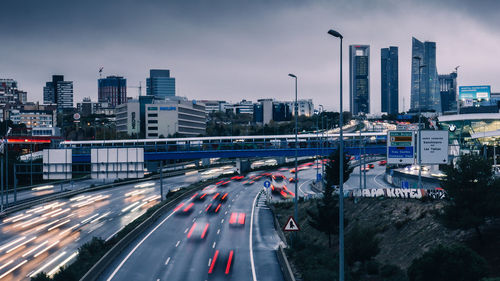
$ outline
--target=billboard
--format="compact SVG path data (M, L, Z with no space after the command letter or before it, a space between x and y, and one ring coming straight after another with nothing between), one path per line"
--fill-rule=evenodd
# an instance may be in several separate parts
M459 99L464 101L465 100L486 100L490 99L491 90L491 86L487 85L488 86L459 86Z
M388 131L387 148L387 162L390 164L413 164L415 159L414 152L414 135L413 131Z
M448 131L421 131L421 138L420 142L421 152L421 164L448 164Z

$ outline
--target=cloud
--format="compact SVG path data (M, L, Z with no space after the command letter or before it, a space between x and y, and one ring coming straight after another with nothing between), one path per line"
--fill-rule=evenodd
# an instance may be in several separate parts
M407 110L409 106L411 37L437 42L437 64L439 73L449 73L459 64L459 84L491 84L493 89L500 89L500 82L497 78L498 66L494 59L499 57L500 34L490 23L499 21L491 17L498 6L494 1L483 1L475 8L465 1L446 0L437 4L431 1L255 1L124 1L45 1L11 1L4 4L7 9L13 11L0 19L5 39L0 47L0 76L17 79L21 87L29 92L29 100L42 100L42 86L54 73L64 74L66 79L74 81L75 103L88 96L97 99L97 69L103 65L105 74L126 76L128 85L137 85L147 77L150 68L168 68L177 80L177 95L198 99L223 99L233 101L271 97L282 100L292 99L293 85L287 74L293 71L299 78L299 96L312 99L330 109L338 108L339 81L338 40L325 33L332 27L344 34L344 108L348 108L348 44L369 44L371 48L371 112L380 112L380 47L399 46L400 90L400 110L404 96ZM136 96L137 90L129 87L129 96Z

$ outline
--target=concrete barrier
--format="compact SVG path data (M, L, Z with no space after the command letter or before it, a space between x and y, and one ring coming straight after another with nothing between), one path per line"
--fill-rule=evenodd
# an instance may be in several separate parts
M123 251L143 232L145 231L159 219L165 212L170 210L183 200L193 195L193 194L200 189L193 189L172 200L168 202L157 210L148 218L135 228L119 241L93 266L79 281L94 281L99 279L99 277L121 253Z

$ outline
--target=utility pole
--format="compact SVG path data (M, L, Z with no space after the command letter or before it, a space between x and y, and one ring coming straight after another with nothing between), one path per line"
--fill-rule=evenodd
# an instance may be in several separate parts
M163 201L164 200L163 195L163 160L161 160L160 175L160 189L161 201Z
M460 93L456 93L457 107L457 114L460 114L460 99L458 94ZM458 68L461 66L456 66L455 69L456 79L455 81L459 80L458 79ZM457 85L453 85L451 86L455 86Z

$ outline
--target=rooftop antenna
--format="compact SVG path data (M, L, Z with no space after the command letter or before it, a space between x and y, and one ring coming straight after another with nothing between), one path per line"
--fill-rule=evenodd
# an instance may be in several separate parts
M100 67L99 70L99 78L102 79L102 75L103 67Z

